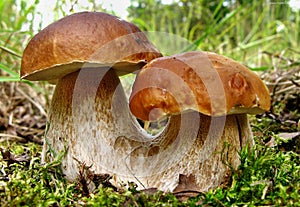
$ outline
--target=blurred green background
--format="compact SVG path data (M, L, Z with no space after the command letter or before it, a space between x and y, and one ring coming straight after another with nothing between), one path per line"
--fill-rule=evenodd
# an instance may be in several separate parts
M198 49L212 51L226 55L243 63L255 70L265 70L274 67L274 56L288 58L288 62L279 59L276 63L276 67L286 68L290 64L295 64L295 60L299 60L300 22L300 9L296 7L296 1L280 1L226 0L221 1L211 0L177 0L165 2L160 0L132 0L127 2L127 9L124 2L120 3L111 1L81 0L55 0L51 1L35 0L0 0L0 81L19 81L18 71L20 67L20 58L27 43L32 36L51 22L69 14L80 11L105 11L122 17L138 25L142 31L148 31L149 37L160 50L166 55L171 55L170 51L178 52ZM163 40L155 35L151 35L153 31L167 34L169 41ZM127 17L112 9L117 8L122 10L122 5ZM118 5L115 8L109 5ZM48 6L43 9L42 5Z

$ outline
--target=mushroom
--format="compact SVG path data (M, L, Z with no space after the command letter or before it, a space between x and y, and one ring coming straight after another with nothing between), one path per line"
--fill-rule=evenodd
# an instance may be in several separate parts
M143 120L156 120L169 115L183 113L181 112L192 110L208 116L224 116L232 114L243 114L247 113L254 114L262 113L270 109L270 97L267 87L257 75L246 67L231 59L211 52L205 52L195 51L193 52L188 52L167 57L156 58L142 68L135 81L130 99L130 108L132 113L137 117Z
M32 38L23 52L21 67L21 78L31 80L48 80L53 81L78 70L83 67L87 68L104 67L113 66L118 75L124 75L140 68L148 61L154 58L161 56L160 52L156 49L139 28L133 24L112 15L101 12L80 12L63 18L49 25Z
M230 165L235 168L239 165L238 151L242 146L253 143L251 131L245 112L249 110L256 113L268 110L269 102L268 91L257 75L232 60L212 53L189 53L160 59L161 54L135 25L108 14L96 12L84 12L68 16L48 26L34 37L28 44L23 54L21 68L21 77L30 80L51 80L57 82L49 112L49 126L46 131L42 160L47 163L63 152L62 169L68 180L76 180L81 166L85 164L95 174L110 174L112 183L119 187L130 182L137 183L138 189L147 188L156 188L163 191L177 192L183 190L204 191L217 186L226 180L230 172ZM147 134L140 126L132 113L143 119L155 119L165 115L171 115L164 129L156 135ZM152 60L138 75L130 101L131 112L118 75L137 70ZM227 84L224 89L227 93L219 100L222 91L215 94L210 89L214 84L213 77L220 78L220 83ZM199 72L205 70L213 72L214 76L207 75L208 86L201 85L202 75L198 77L193 70L194 66L201 66ZM150 101L161 101L159 95L170 97L174 94L174 105L168 105L169 109L164 106ZM206 103L212 105L211 110L202 111L200 101L211 98L210 94L213 98ZM150 67L154 65L168 72L169 77ZM225 98L235 98L228 107L223 107ZM207 97L197 96L205 94L205 86L209 92ZM246 95L250 96L249 101L241 101ZM224 142L230 143L228 147L224 147ZM244 114L235 114L236 110ZM191 98L185 100L184 95ZM175 72L182 73L182 77ZM222 102L215 103L215 99ZM205 63L202 68L201 63Z
M238 153L242 147L253 147L254 141L247 114L258 114L270 109L270 97L268 89L259 76L246 67L231 59L211 52L193 51L166 57L156 58L143 67L136 77L130 98L130 109L133 115L140 119L147 121L156 121L170 116L169 125L174 117L194 116L194 118L183 121L179 127L185 128L191 125L200 124L193 129L197 130L195 138L189 137L178 137L176 142L186 146L192 141L192 146L187 147L181 146L178 150L184 149L186 154L170 169L161 174L162 178L173 184L172 192L178 192L190 190L202 191L218 185L225 181L230 172L229 166L236 169L240 163ZM166 156L163 160L170 158Z

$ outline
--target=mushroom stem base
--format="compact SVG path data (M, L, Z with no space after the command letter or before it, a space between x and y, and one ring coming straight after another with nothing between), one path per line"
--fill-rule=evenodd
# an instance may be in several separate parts
M85 179L91 179L92 175L99 175L108 174L112 176L111 182L118 187L123 186L129 182L137 183L138 189L156 188L163 191L167 191L176 193L184 191L206 191L211 188L219 186L228 180L231 173L232 168L237 168L240 163L238 152L242 146L253 145L252 135L246 114L232 115L221 117L210 117L194 112L178 115L171 117L165 129L156 136L152 136L143 131L129 111L128 103L118 77L114 71L110 69L89 68L67 75L58 81L52 102L49 118L50 125L45 139L43 153L43 161L48 162L56 158L59 152L64 151L65 155L62 161L62 169L68 180L78 180L83 165L90 166Z

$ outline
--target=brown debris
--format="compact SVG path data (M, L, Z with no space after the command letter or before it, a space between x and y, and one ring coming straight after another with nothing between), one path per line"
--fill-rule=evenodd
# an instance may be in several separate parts
M300 122L300 70L299 63L293 62L288 62L286 66L288 69L277 68L275 65L274 69L266 71L262 76L265 82L269 89L271 97L271 108L270 112L266 113L267 117L275 121L274 122L282 124L280 131L284 131L289 132L291 129L291 127L300 130L298 126ZM291 65L297 65L295 66L289 66Z
M193 197L199 195L200 192L198 191L199 187L194 183L196 183L195 176L193 175L186 175L180 174L179 178L179 182L175 189L174 189L173 193L178 199L182 201L186 201L189 197Z
M282 141L279 143L278 144L275 137L271 137L271 139L264 145L271 147L277 147L282 151L293 151L299 154L300 154L300 132L285 132L283 133L276 134Z
M0 151L2 155L3 160L6 161L8 165L15 163L19 163L23 162L28 163L30 162L30 158L28 154L24 154L17 156L12 153L8 150L3 150L5 149L0 148Z
M300 57L292 60L293 55L285 54L274 54L266 52L262 53L269 56L272 58L273 65L272 69L268 70L261 74L261 77L269 88L271 99L271 110L261 115L256 115L255 121L262 122L266 121L261 129L261 126L254 124L253 127L255 129L254 134L262 139L260 141L268 147L276 147L283 151L293 151L300 154L299 142L300 124L300 62ZM295 53L300 54L300 53L293 51Z
M26 142L30 141L35 143L42 144L43 142L42 138L44 133L46 123L47 113L46 115L47 102L47 98L43 93L38 91L38 89L45 89L40 86L30 86L29 84L21 82L1 82L0 85L0 142L9 140L11 141ZM49 90L51 91L51 85Z
M87 166L86 163L80 161L74 157L74 158L77 162L79 167L79 171L78 173L79 175L77 179L78 188L82 190L83 195L87 196L91 193L101 185L104 187L108 188L109 187L113 189L114 191L118 191L118 190L115 186L110 183L110 178L111 180L112 176L108 174L96 174L90 169L92 166L93 165Z

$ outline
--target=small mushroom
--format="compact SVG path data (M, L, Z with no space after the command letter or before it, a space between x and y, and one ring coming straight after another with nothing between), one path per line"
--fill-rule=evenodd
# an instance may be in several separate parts
M266 87L254 73L230 59L212 53L189 53L160 59L161 54L135 25L108 14L96 12L84 12L68 16L50 25L39 33L30 41L23 54L21 68L21 77L30 80L55 80L57 84L53 96L49 113L49 126L46 133L43 151L43 161L46 162L54 159L60 153L64 153L62 169L68 180L76 180L83 162L95 174L110 174L112 183L119 187L130 182L136 183L139 189L146 188L156 188L160 190L173 192L185 190L202 191L218 186L225 181L230 173L228 164L235 168L239 165L238 150L246 144L252 145L252 136L245 112L249 109L252 113L261 112L268 109L269 96ZM171 115L164 129L156 135L147 134L140 126L132 113L138 117L153 120L165 115ZM131 113L128 102L118 76L139 69L149 61L158 58L144 67L138 75L130 102ZM158 64L154 67L163 68L168 76L152 68L152 64ZM242 97L249 97L246 101L241 101ZM172 100L174 104L160 99ZM224 147L224 142L228 143L229 147Z
M178 185L171 190L175 192L186 191L199 191L206 190L225 181L230 172L227 164L236 169L240 163L238 152L243 147L248 146L252 147L254 143L253 137L246 113L253 114L262 113L270 109L270 99L269 92L266 86L256 74L244 66L229 58L213 53L196 51L179 54L168 57L156 58L142 68L136 77L130 99L130 109L134 116L146 121L156 121L166 117L188 116L196 113L199 117L181 125L194 125L196 121L200 125L194 128L197 132L197 137L193 140L193 145L172 169L172 173L168 171L161 175L170 183L175 184L174 177L179 177ZM191 137L181 137L186 143L191 141Z
M206 52L194 51L175 55L168 57L164 57L156 58L143 67L136 78L130 100L130 107L133 114L137 117L143 120L156 120L168 115L179 114L190 110L197 111L208 116L224 116L232 114L243 114L248 113L253 114L262 113L270 109L270 96L267 87L257 75L246 67L231 59L211 52Z

